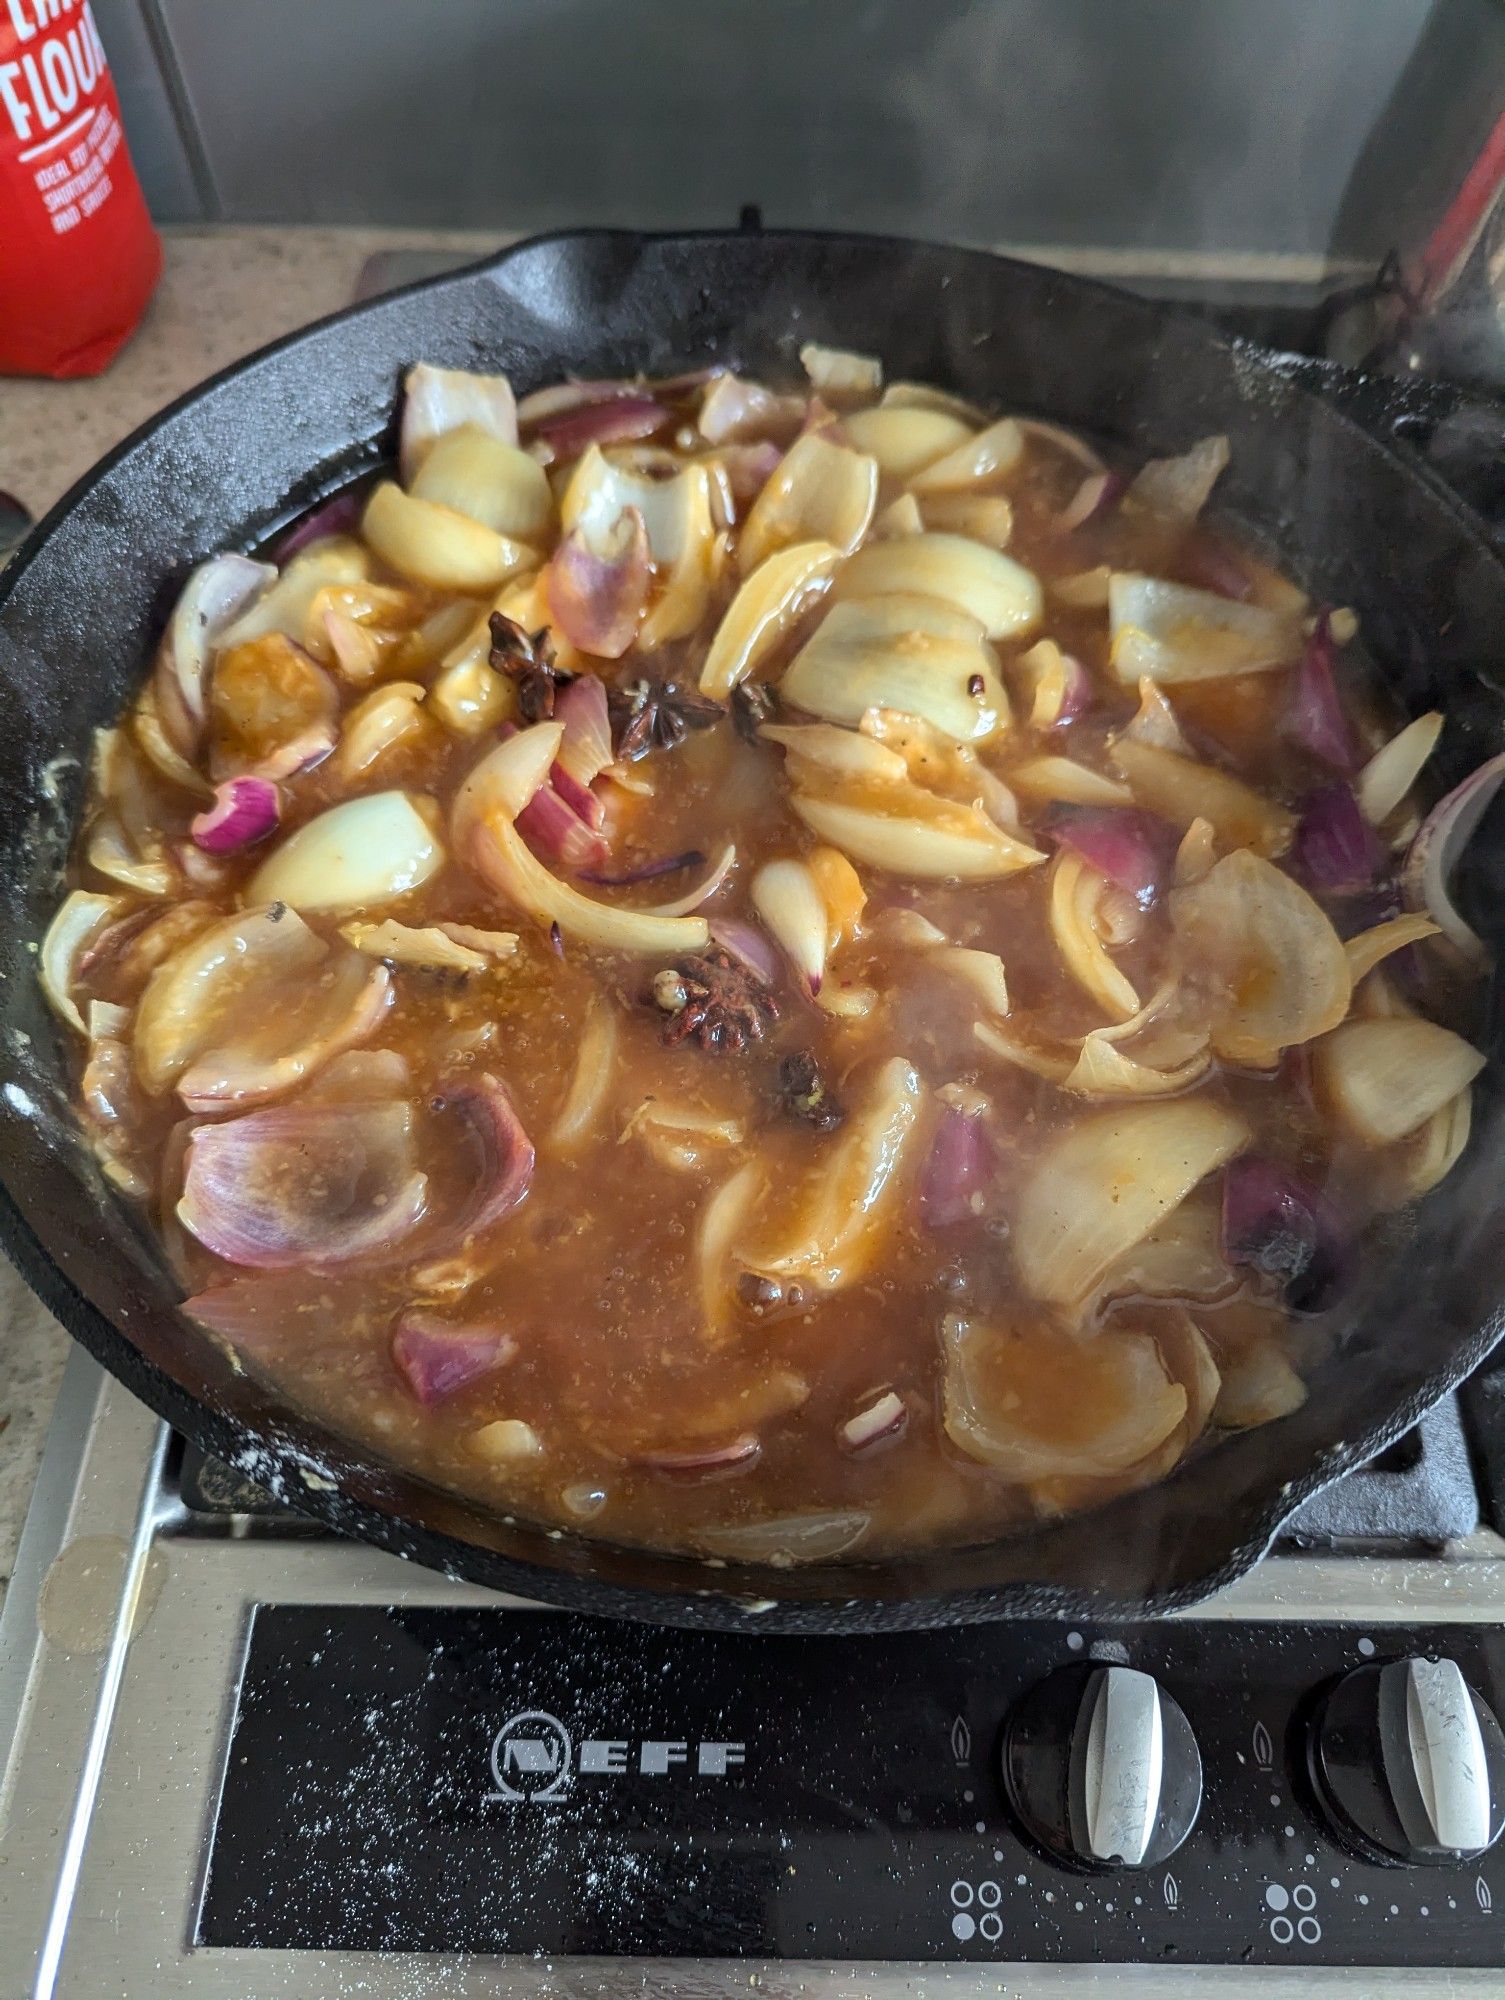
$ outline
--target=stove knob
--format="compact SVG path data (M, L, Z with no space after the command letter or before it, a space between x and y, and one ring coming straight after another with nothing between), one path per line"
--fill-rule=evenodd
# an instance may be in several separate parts
M1480 1855L1498 1838L1505 1823L1505 1734L1493 1712L1452 1660L1411 1657L1354 1669L1330 1690L1317 1710L1307 1752L1316 1795L1341 1835L1365 1854L1394 1864L1445 1865Z
M1003 1774L1011 1807L1031 1837L1054 1856L1076 1866L1094 1869L1158 1865L1180 1846L1195 1823L1201 1800L1202 1766L1195 1738L1183 1712L1147 1673L1117 1665L1086 1665L1057 1671L1026 1694L1008 1715L1002 1752Z

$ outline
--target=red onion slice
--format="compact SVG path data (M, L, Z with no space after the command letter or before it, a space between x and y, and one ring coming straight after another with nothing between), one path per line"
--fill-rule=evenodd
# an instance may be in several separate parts
M552 781L543 784L517 817L515 824L532 849L541 857L576 873L600 867L609 856L609 846L603 833L566 802Z
M301 1103L274 1107L220 1124L200 1126L189 1137L184 1191L175 1212L186 1229L215 1254L232 1263L269 1270L338 1264L386 1250L412 1231L424 1214L428 1179L411 1164L411 1107L391 1101L359 1104Z
M1348 1268L1349 1246L1332 1208L1320 1191L1275 1161L1255 1155L1242 1155L1230 1162L1224 1174L1221 1228L1222 1253L1230 1265L1250 1267L1282 1283L1288 1303L1300 1311L1322 1311L1340 1289Z
M484 1073L472 1078L468 1077L444 1089L445 1104L460 1115L476 1143L479 1155L475 1197L460 1226L462 1235L468 1237L490 1227L522 1202L530 1186L535 1164L535 1151L506 1088L493 1076Z
M272 550L273 561L283 567L305 547L318 539L355 534L367 494L363 491L347 488L335 495L317 503L289 526Z
M715 918L710 925L711 939L730 953L770 987L778 983L780 963L776 946L757 928L744 920L732 918Z
M920 1176L917 1201L920 1218L925 1227L938 1231L981 1218L997 1171L997 1154L980 1112L966 1112L951 1104L945 1109Z
M635 640L651 583L650 547L641 511L627 507L613 530L613 545L599 553L588 545L583 529L574 530L556 549L543 578L543 592L552 620L576 649L601 658L619 658Z
M1349 786L1341 783L1322 788L1305 799L1293 842L1292 856L1296 872L1310 887L1323 891L1353 890L1371 883L1386 860L1383 843L1364 817Z
M1433 807L1407 853L1402 879L1406 902L1411 909L1424 909L1459 949L1475 960L1485 957L1485 946L1458 911L1451 897L1450 880L1478 825L1505 780L1505 755L1504 751L1484 763Z
M908 1427L908 1409L895 1392L887 1391L839 1428L839 1441L843 1449L852 1456L869 1454L898 1442Z
M1103 517L1115 507L1128 486L1127 476L1117 471L1101 471L1089 474L1081 483L1071 501L1055 516L1054 525L1060 532L1072 532L1092 521Z
M1153 814L1135 807L1057 805L1045 816L1044 829L1052 839L1076 852L1092 867L1134 897L1143 909L1151 907L1160 893L1173 863L1176 841L1174 829Z
M191 840L202 850L214 854L233 852L265 837L277 827L280 815L280 803L276 785L261 777L247 776L229 779L216 787L214 804L194 817L190 825Z
M308 1331L358 1321L368 1297L365 1279L317 1274L301 1271L271 1272L235 1277L183 1301L182 1313L221 1336L240 1352L258 1355L306 1337Z
M784 453L780 446L770 441L755 443L726 445L716 454L726 474L733 498L741 506L756 498L781 463Z
M604 683L592 674L581 674L556 693L553 719L563 724L565 733L556 759L579 785L587 788L614 759L607 693Z
M394 1364L414 1398L425 1407L433 1407L487 1376L512 1358L518 1346L510 1332L496 1323L455 1323L420 1308L410 1308L400 1316L392 1337L391 1352Z
M1333 671L1335 650L1327 611L1320 613L1312 633L1308 636L1294 684L1286 725L1289 736L1313 755L1342 773L1352 773L1359 763L1359 748L1353 728L1342 706Z
M249 775L274 783L287 779L322 762L335 749L336 737L332 727L319 726L295 737L264 758Z
M1199 537L1184 547L1181 560L1187 581L1233 601L1249 602L1253 594L1253 580L1235 552L1214 539Z
M719 1445L689 1446L681 1449L650 1451L639 1454L634 1462L666 1478L699 1483L732 1477L750 1469L762 1454L760 1440L755 1434L744 1434Z
M671 412L653 399L638 393L584 405L574 410L534 421L534 433L551 447L558 461L580 457L592 444L603 446L650 438L671 420Z
M154 682L159 718L171 747L187 757L196 750L206 717L207 683L212 652L218 638L277 580L276 568L235 555L221 555L200 564L189 577L171 617L158 658Z
M517 406L517 420L521 429L532 429L586 407L618 400L640 400L644 395L644 385L638 379L592 379L588 380L569 380L536 390L523 397Z

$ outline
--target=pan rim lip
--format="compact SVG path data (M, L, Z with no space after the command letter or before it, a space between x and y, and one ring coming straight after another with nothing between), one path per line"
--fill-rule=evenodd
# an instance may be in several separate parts
M299 1474L317 1469L306 1446L262 1432L256 1445L275 1473L282 1502L399 1556L414 1556L439 1571L580 1613L758 1634L922 1630L1025 1616L1123 1621L1158 1617L1199 1602L1254 1565L1296 1508L1404 1434L1421 1410L1461 1380L1497 1342L1499 1318L1481 1323L1384 1423L1318 1453L1306 1471L1249 1513L1247 1530L1212 1571L1171 1587L1127 1596L1039 1579L911 1590L885 1597L881 1577L915 1558L852 1566L851 1574L876 1580L872 1591L807 1595L780 1592L794 1573L770 1567L705 1571L705 1587L668 1588L585 1574L546 1560L548 1529L538 1526L539 1556L512 1556L348 1494L305 1486ZM1338 403L1279 371L1272 351L1173 305L1149 300L1108 282L985 249L851 230L717 228L657 231L567 227L525 237L457 267L340 308L228 363L147 418L71 484L35 525L0 578L0 615L58 527L129 457L177 418L266 361L328 330L403 299L476 284L520 255L562 244L616 243L644 248L744 241L827 244L964 258L1132 305L1267 373L1287 390L1321 405L1325 418L1420 484L1457 534L1502 573L1505 560L1470 509L1399 439L1382 439ZM0 1181L0 1242L29 1287L78 1343L160 1416L203 1447L233 1459L247 1426L182 1386L87 1297L47 1249L6 1185ZM391 1466L289 1404L289 1412L370 1471L451 1498L416 1474ZM597 1544L603 1559L695 1565L697 1558ZM459 1495L459 1504L483 1516L481 1504ZM820 1565L802 1573L819 1580Z

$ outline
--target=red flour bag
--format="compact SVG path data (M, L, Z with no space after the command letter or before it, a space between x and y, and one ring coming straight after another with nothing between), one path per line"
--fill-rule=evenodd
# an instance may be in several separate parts
M136 326L160 272L162 254L124 144L116 96L87 0L0 0L0 373L73 377L102 371Z

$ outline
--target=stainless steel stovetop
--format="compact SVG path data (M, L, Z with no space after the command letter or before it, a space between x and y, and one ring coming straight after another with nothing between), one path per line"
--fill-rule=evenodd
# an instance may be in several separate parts
M838 1647L835 1694L843 1709L859 1702L883 1640L781 1641L615 1631L461 1585L321 1532L287 1513L204 1512L202 1477L185 1503L176 1439L80 1352L70 1364L0 1628L0 1741L10 1746L0 1790L0 1995L89 2000L327 2000L530 1994L981 1995L1258 1992L1412 1993L1498 1992L1505 1959L1505 1874L1498 1845L1479 1864L1380 1869L1337 1840L1305 1793L1287 1689L1417 1650L1459 1656L1505 1707L1505 1542L1485 1528L1425 1552L1279 1552L1204 1607L1148 1628L1009 1627L908 1637L876 1755L899 1800L863 1802L850 1778L810 1777L773 1801L763 1846L800 1855L805 1923L771 1917L773 1950L666 1956L703 1917L693 1878L706 1853L750 1854L758 1836L725 1837L697 1805L656 1808L679 1769L706 1776L701 1730L645 1740L652 1719L623 1713L565 1764L578 1796L602 1781L584 1774L660 1757L665 1785L627 1815L573 1826L591 1860L571 1897L558 1870L571 1798L531 1796L560 1782L547 1724L566 1728L603 1684L632 1709L622 1645L642 1672L671 1673L682 1645L737 1648L710 1767L740 1787L774 1764L765 1692L800 1647ZM1050 1861L1025 1839L999 1785L994 1714L1052 1670L1149 1663L1164 1690L1187 1706L1202 1742L1201 1827L1166 1864L1085 1876ZM340 1693L339 1633L365 1647L377 1626L443 1633L397 1722L403 1739L351 1757L340 1732L381 1727L379 1692L359 1718L335 1706L300 1749L241 1695L267 1620L316 1626L319 1645L260 1665L291 1711ZM439 1851L458 1826L468 1842L457 1886L512 1949L446 1951L406 1888L401 1857ZM687 1900L656 1956L597 1949L624 1914L652 1907L651 1884L622 1869L629 1848L658 1880L654 1895ZM800 1932L864 1934L889 1920L935 1939L929 1952L806 1957ZM426 1686L446 1715L456 1699L432 1668L463 1628L470 1646L460 1678L485 1682L452 1736L424 1716ZM486 1672L541 1631L566 1643L552 1680ZM415 1743L439 1775L403 1806L384 1796L389 1771ZM363 1928L365 1936L407 1933L429 1948L374 1950L340 1942ZM937 1687L933 1715L900 1686L907 1661ZM308 1771L326 1734L336 1763L322 1804ZM956 1720L944 1684L959 1646L970 1654ZM534 1702L547 1713L514 1756L506 1748ZM1028 1926L1054 1962L1016 1963ZM1135 1961L1112 1950L1126 1917L1141 1938ZM772 1912L785 1889L762 1872L759 1907ZM911 1798L929 1820L895 1846ZM372 1815L363 1847L340 1817ZM346 1878L330 1870L329 1840L350 1860ZM865 1854L877 1842L882 1866L864 1887ZM297 1944L213 1942L257 1933ZM811 1702L834 1672L818 1659ZM1413 1963L1381 1963L1400 1944Z

